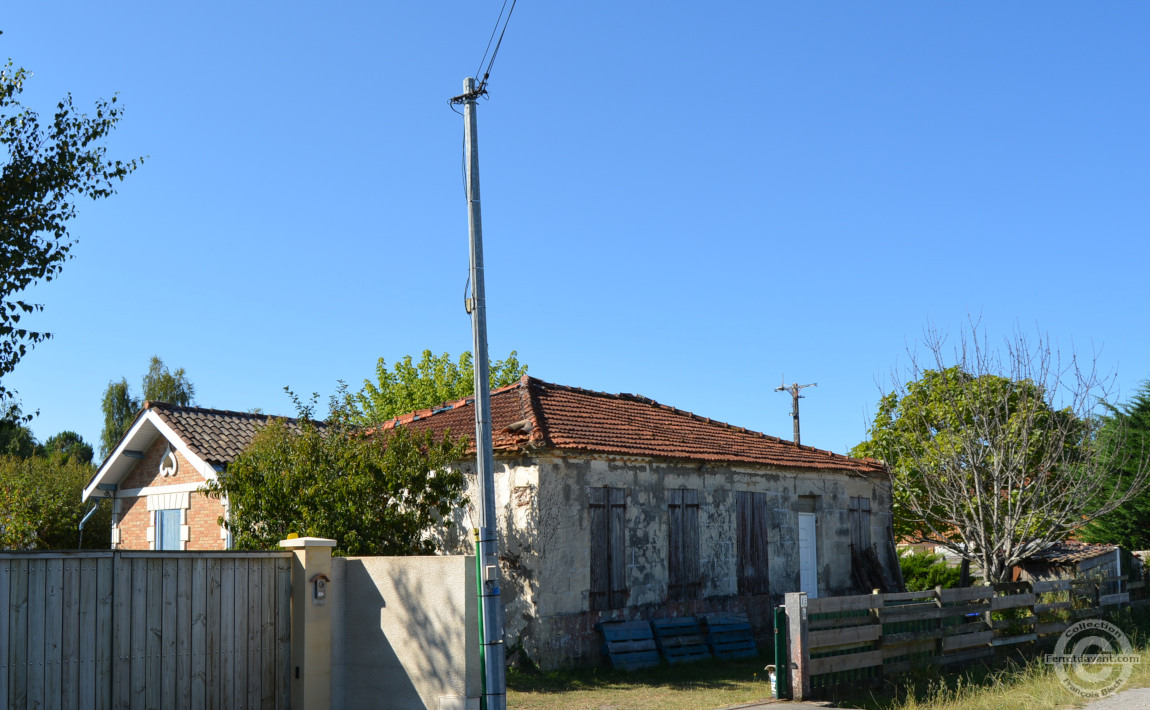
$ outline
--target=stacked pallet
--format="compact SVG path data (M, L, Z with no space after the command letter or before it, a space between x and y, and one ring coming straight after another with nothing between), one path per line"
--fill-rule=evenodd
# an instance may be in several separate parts
M711 614L703 616L707 627L707 643L715 657L725 659L752 658L757 657L758 653L749 619L745 614L724 613L726 614Z

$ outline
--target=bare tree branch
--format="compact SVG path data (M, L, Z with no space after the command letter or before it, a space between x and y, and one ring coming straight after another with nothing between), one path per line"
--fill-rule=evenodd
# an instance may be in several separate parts
M1031 338L1017 330L996 349L975 319L950 348L941 332L929 328L924 335L925 356L910 352L910 364L896 375L894 390L884 396L868 440L853 452L885 459L894 472L897 527L904 536L937 544L979 566L988 580L1007 580L1014 565L1117 507L1145 488L1150 467L1144 457L1131 468L1128 460L1105 456L1099 433L1114 377L1100 374L1096 356L1085 362L1072 353L1066 360L1043 333ZM1106 451L1122 451L1121 441L1107 438ZM1112 424L1107 436L1123 436Z

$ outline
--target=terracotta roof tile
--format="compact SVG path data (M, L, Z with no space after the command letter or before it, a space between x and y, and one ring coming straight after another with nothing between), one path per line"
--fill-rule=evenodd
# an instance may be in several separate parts
M514 453L539 448L722 463L764 465L787 468L844 470L867 474L886 474L885 466L873 459L856 459L777 438L679 410L638 395L605 393L549 383L525 375L519 382L492 392L491 400L494 449L499 452ZM474 435L474 398L470 398L401 416L384 424L384 429L401 425L432 432Z

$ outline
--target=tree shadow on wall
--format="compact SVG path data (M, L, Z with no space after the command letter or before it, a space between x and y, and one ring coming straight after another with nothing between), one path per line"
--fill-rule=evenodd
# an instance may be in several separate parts
M465 594L444 592L445 579L439 574L420 575L416 566L405 562L424 558L379 558L379 564L371 564L376 578L367 566L373 561L350 558L346 560L345 585L345 705L350 708L435 707L439 695L464 695L466 679L466 621Z

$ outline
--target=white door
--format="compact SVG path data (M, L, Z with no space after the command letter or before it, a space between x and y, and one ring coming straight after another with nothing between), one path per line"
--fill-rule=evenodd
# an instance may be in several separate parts
M805 592L810 599L818 598L817 565L816 536L816 528L815 515L811 513L798 513L798 530L800 573L800 591Z

